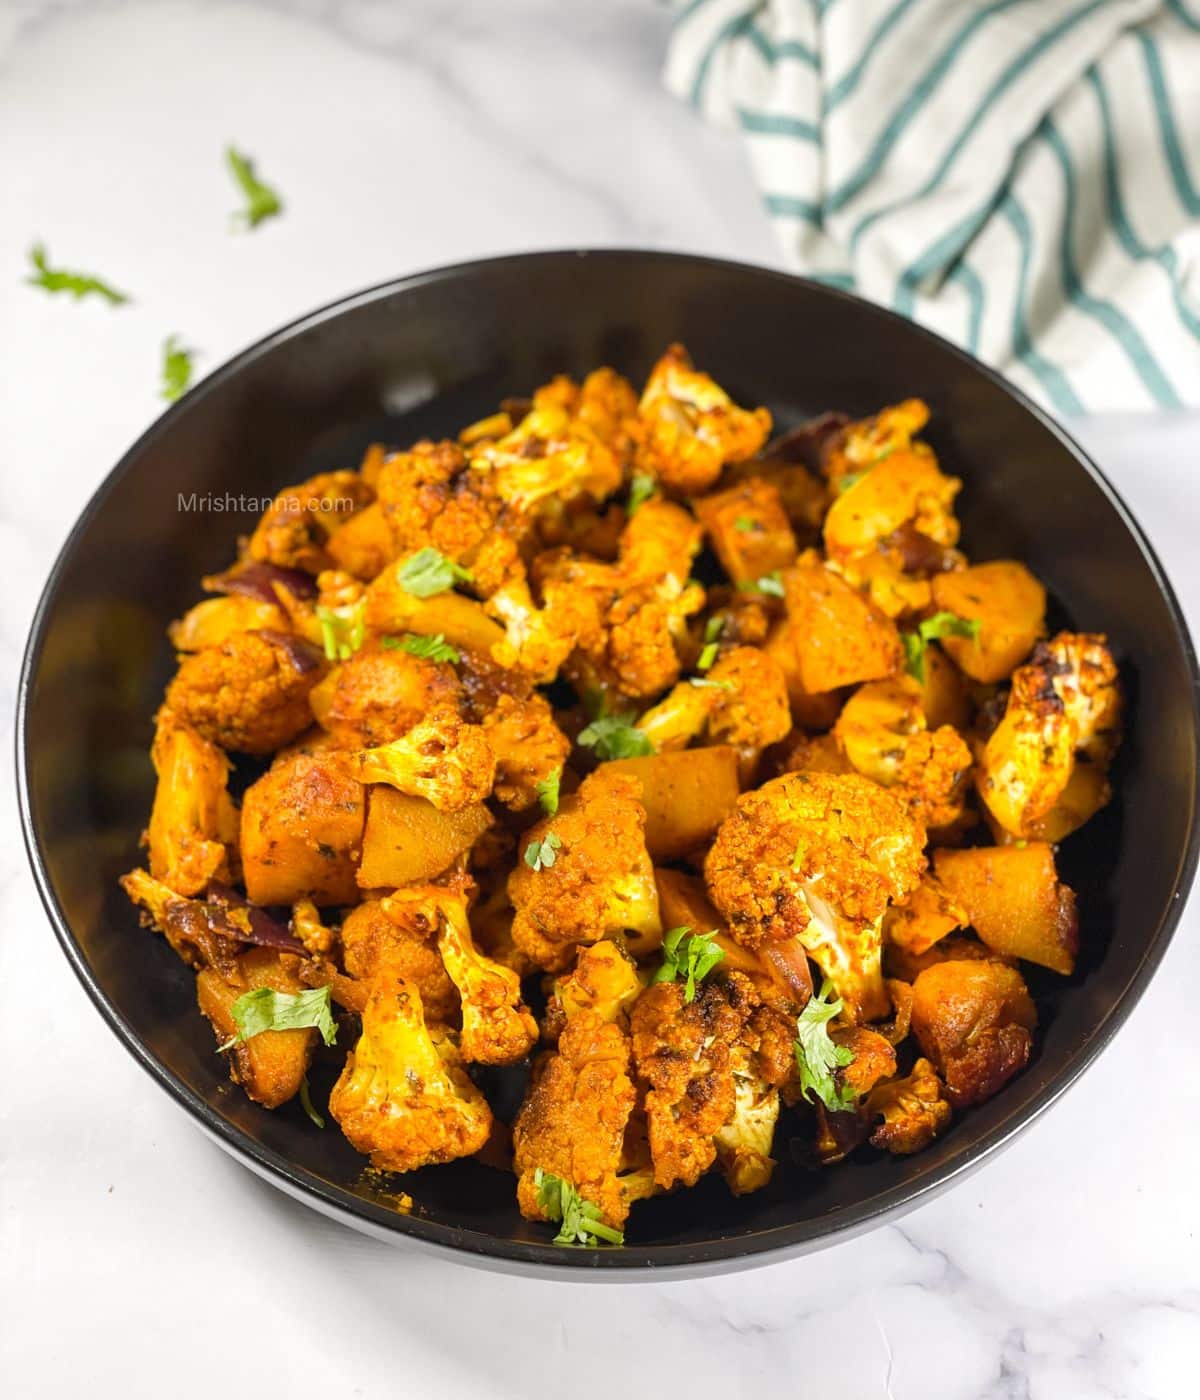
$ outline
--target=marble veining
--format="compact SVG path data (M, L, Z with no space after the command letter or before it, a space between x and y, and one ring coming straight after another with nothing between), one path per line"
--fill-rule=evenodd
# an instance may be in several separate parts
M284 1198L210 1145L125 1055L90 1007L55 946L25 866L13 801L0 811L0 1057L8 1070L0 1105L0 1374L18 1399L171 1393L183 1400L213 1395L526 1397L534 1387L581 1398L676 1391L699 1397L813 1396L826 1400L1192 1400L1200 1354L1200 1204L1195 1186L1200 915L1189 909L1160 974L1114 1045L1075 1089L996 1161L902 1221L812 1257L720 1279L617 1288L507 1279L361 1238ZM492 252L589 243L670 246L776 264L778 257L737 146L661 93L656 77L668 16L653 0L247 0L6 0L0 10L0 547L7 566L0 605L0 708L9 739L17 665L37 593L61 540L101 476L158 411L159 346L173 332L198 348L203 373L270 328L341 293L412 269ZM1148 420L1091 419L1074 425L1149 529L1194 620L1200 613L1200 496L1193 471L1200 415ZM39 236L62 262L98 270L135 296L122 310L43 297L22 285L27 246ZM231 139L253 153L288 201L287 215L248 237L227 232L234 201L219 155Z

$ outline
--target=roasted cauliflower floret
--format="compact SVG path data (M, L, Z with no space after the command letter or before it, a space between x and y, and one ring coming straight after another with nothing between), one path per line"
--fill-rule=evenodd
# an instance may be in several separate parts
M941 827L954 822L962 813L967 777L972 761L970 748L950 725L928 731L922 703L922 690L914 679L906 676L862 685L846 703L832 731L856 771L903 796L927 827Z
M713 742L758 750L785 737L792 727L786 680L777 660L754 647L738 647L722 654L705 676L680 682L665 699L641 716L636 725L660 752L682 748L704 733Z
M581 1196L597 1206L606 1224L619 1229L625 1224L632 1201L652 1189L642 1174L622 1180L627 1134L637 1098L630 1074L630 1044L628 1035L616 1024L604 1021L596 1011L584 1010L567 1022L556 1051L542 1057L535 1067L530 1087L513 1127L514 1169L518 1175L517 1198L522 1215L535 1221L547 1218L539 1203L537 1171L552 1173L574 1186Z
M695 370L684 347L673 344L652 370L639 403L640 437L636 464L674 490L689 495L702 493L715 482L724 464L752 458L764 444L771 430L771 416L765 408L742 410L712 378Z
M871 1144L895 1155L907 1155L922 1150L944 1131L951 1119L952 1110L943 1093L941 1081L929 1060L922 1057L916 1060L909 1075L884 1082L872 1090L865 1103L866 1115L876 1123L870 1137Z
M723 980L705 982L688 1003L682 982L654 983L635 1004L630 1022L637 1073L646 1086L645 1112L656 1183L663 1188L693 1185L720 1157L730 1185L737 1195L766 1184L771 1172L770 1139L778 1109L777 1087L790 1075L793 1026L786 1016L762 1004L748 976L732 971Z
M222 749L255 754L268 754L291 741L312 724L308 696L322 675L322 660L314 648L296 637L270 632L251 632L234 635L221 645L201 650L185 658L166 692L165 706L184 722Z
M382 902L388 915L404 925L433 930L442 962L461 999L462 1029L458 1047L465 1061L489 1064L512 1064L526 1057L537 1038L537 1025L521 998L520 980L515 972L484 955L474 943L468 916L466 891L462 888L428 886L396 891Z
M543 1034L551 1041L557 1040L564 1025L584 1010L594 1013L603 1021L626 1024L628 1011L643 989L643 982L633 961L614 941L606 940L580 947L575 965L569 972L555 979L543 1026Z
M852 1021L885 1017L890 1005L883 983L881 921L889 902L902 899L916 886L924 865L924 830L901 799L863 777L810 772L786 774L741 797L734 813L723 823L704 864L709 893L737 941L749 947L796 937L833 984Z
M600 501L617 489L621 481L621 468L615 453L583 419L573 415L568 407L548 393L536 395L532 408L512 430L498 439L482 441L471 449L470 466L473 474L485 478L500 501L521 516L526 516L549 497L562 504L584 493Z
M349 911L341 927L344 966L350 975L369 985L385 959L396 974L415 986L420 995L424 1013L430 1023L457 1027L461 1020L461 1000L457 988L447 972L437 946L437 926L426 917L425 906L418 900L385 898L369 900Z
M571 749L570 741L556 723L552 706L538 693L522 698L503 693L483 720L483 732L495 758L495 797L512 811L525 811L538 801L537 785L561 771Z
M374 499L374 491L357 472L341 470L315 476L301 484L287 487L275 497L250 539L247 551L251 559L287 568L297 568L314 575L334 564L327 550L328 540L339 527Z
M381 745L400 737L431 712L457 708L462 691L452 666L413 655L401 648L386 648L369 643L333 669L310 693L310 704L317 721L344 747L367 747Z
M946 1096L954 1108L963 1109L991 1097L1028 1063L1037 1014L1023 979L1016 969L988 959L939 962L920 973L913 985L912 1030L924 1054L931 1060L945 1082Z
M910 450L925 453L931 452L924 444L914 444L913 439L929 421L929 408L920 399L910 399L883 409L872 417L839 426L833 425L823 434L825 442L818 454L819 466L835 489L840 487L844 477L869 470L895 451ZM826 427L819 419L817 426Z
M849 571L857 558L882 548L886 550L898 530L907 526L936 545L953 546L958 540L959 526L951 508L962 483L956 478L943 475L929 451L917 452L900 448L891 452L881 461L852 478L843 478L842 489L831 505L824 523L824 541L828 557Z
M628 930L647 938L662 933L653 869L644 841L645 812L639 800L641 789L636 779L601 768L584 781L577 793L562 799L557 813L534 826L521 842L521 858L508 880L508 890L515 911L512 930L515 943L538 965L551 972L566 969L577 944L596 942L607 934L620 935Z
M360 783L382 783L430 802L441 811L454 812L479 802L490 795L497 761L482 727L467 723L455 709L440 709L413 726L402 737L378 747L357 752L351 756L351 770Z
M490 1135L493 1119L488 1103L462 1067L461 1057L447 1030L426 1024L419 991L386 957L376 971L362 1016L362 1033L331 1092L329 1110L351 1144L381 1170L404 1172L472 1155L481 1149Z
M230 766L224 753L165 708L158 713L151 755L157 778L154 802L147 832L150 872L180 895L193 896L205 889L210 880L229 881L231 856L236 855L239 819L226 787Z
M926 872L903 904L893 905L886 912L883 925L885 941L917 955L925 952L954 931L967 926L969 922L967 911L946 886L931 873Z
M1060 840L1108 801L1110 790L1104 775L1119 742L1122 705L1117 669L1103 635L1062 633L1037 647L1029 663L1015 671L1004 717L985 745L977 782L980 793L993 817L1005 831L1020 839ZM1077 770L1096 780L1077 785L1074 800L1067 791ZM1089 801L1077 800L1085 786Z
M380 470L377 485L380 506L390 530L397 555L431 547L470 573L473 590L486 597L520 569L518 550L519 530L510 519L491 476L471 471L466 453L457 443L421 441L407 451L388 456Z

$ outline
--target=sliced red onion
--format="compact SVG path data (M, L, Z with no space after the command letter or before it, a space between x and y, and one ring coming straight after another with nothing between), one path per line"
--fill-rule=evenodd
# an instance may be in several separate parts
M236 566L222 574L209 578L204 582L210 591L248 596L273 604L279 601L273 585L278 584L299 599L311 599L317 595L317 587L314 578L302 570L278 566L263 562L253 562L248 564Z
M778 436L766 445L761 455L765 458L800 464L815 472L821 471L827 450L833 440L850 421L849 415L838 412L826 412L799 425Z
M206 893L206 912L211 930L225 937L260 946L303 955L306 951L302 943L292 936L284 926L230 887L220 882L210 881ZM244 911L247 916L244 921L231 919L227 911Z
M303 638L269 629L260 629L258 634L285 652L294 670L299 674L307 674L319 668L323 661L323 652Z

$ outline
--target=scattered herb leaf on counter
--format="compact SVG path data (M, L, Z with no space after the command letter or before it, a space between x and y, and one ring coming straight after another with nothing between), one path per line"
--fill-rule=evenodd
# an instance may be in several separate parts
M595 754L601 761L651 755L654 751L653 744L647 735L635 727L630 717L617 715L602 715L592 721L577 737L580 745L594 749Z
M553 1242L557 1244L595 1247L600 1239L616 1246L624 1243L623 1233L603 1223L599 1208L593 1203L584 1199L570 1183L554 1174L537 1168L534 1175L538 1204L550 1220L561 1223L561 1227Z
M265 1031L316 1028L320 1033L325 1044L331 1046L336 1043L336 1025L332 1017L330 988L325 986L294 993L281 992L268 987L260 987L244 993L232 1005L232 1016L238 1028L238 1034L220 1046L218 1051L223 1051L240 1042L244 1042Z
M652 979L655 983L685 979L685 1003L691 1003L695 997L697 984L724 959L724 952L712 939L715 929L705 934L692 934L688 925L669 930L663 937L663 962Z
M282 212L283 204L277 192L258 178L252 159L231 146L226 148L226 158L232 174L247 201L246 208L234 215L235 221L244 221L247 228L252 229L267 218L278 216Z
M27 283L52 293L66 292L78 300L92 294L100 296L115 306L127 303L130 298L101 279L91 275L50 268L48 261L48 255L43 244L37 243L30 250L29 255L36 273L26 279Z
M923 684L925 679L925 651L930 641L949 636L977 639L981 625L979 619L965 619L943 610L920 622L916 632L906 632L901 634L906 656L906 667L910 675Z
M543 812L548 815L553 815L557 812L559 804L562 769L560 766L546 778L537 782L535 787L540 807Z
M181 344L177 336L172 335L168 337L163 346L163 356L161 397L169 402L173 402L185 392L189 385L192 377L194 352Z
M850 1050L833 1042L828 1033L827 1023L842 1011L843 1001L834 995L831 982L826 978L817 994L810 999L797 1019L797 1036L794 1047L802 1095L808 1099L810 1092L830 1111L843 1111L854 1107L854 1095L842 1092L834 1077L834 1070L849 1065L854 1057Z
M365 597L354 604L337 608L318 606L315 610L321 629L324 652L327 659L333 661L346 661L362 646L365 639L364 613L365 607Z
M472 578L470 572L448 559L436 548L426 546L415 552L402 566L397 577L402 588L413 596L425 598L451 590L458 582L469 582Z
M453 646L447 643L443 633L433 635L407 634L403 638L383 637L381 644L385 649L394 650L398 649L421 658L441 662L457 663L460 659L460 654Z

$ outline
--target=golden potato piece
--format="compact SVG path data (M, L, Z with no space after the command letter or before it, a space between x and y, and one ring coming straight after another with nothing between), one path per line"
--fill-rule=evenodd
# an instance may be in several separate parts
M331 749L312 752L298 751L276 760L271 769L245 792L242 809L241 846L247 895L254 904L292 904L308 898L318 905L351 904L359 897L354 875L363 838L364 790L347 772L345 756Z
M696 500L695 510L725 571L735 583L755 580L791 564L796 559L797 543L776 487L757 477L749 477L728 489Z
M370 791L358 883L363 889L390 888L434 879L466 852L492 823L492 817L482 802L451 812L441 812L427 801L385 786L374 786Z
M938 575L932 582L935 609L981 623L978 638L946 636L939 642L968 677L983 683L1001 682L1026 657L1045 629L1045 589L1023 564L1004 560L975 565L962 571Z
M1057 878L1053 848L1046 843L1031 842L1026 845L936 851L934 859L937 878L966 909L970 923L982 941L997 952L1034 962L1067 976L1072 973L1079 944L1078 920L1074 892Z
M607 770L632 774L642 783L642 804L646 811L645 841L648 852L653 860L676 859L708 841L735 806L739 794L737 753L735 749L724 745L616 760L606 765Z
M791 639L797 655L800 684L809 693L824 692L869 680L884 679L898 671L904 654L895 625L851 586L825 566L814 552L808 552L783 574Z

